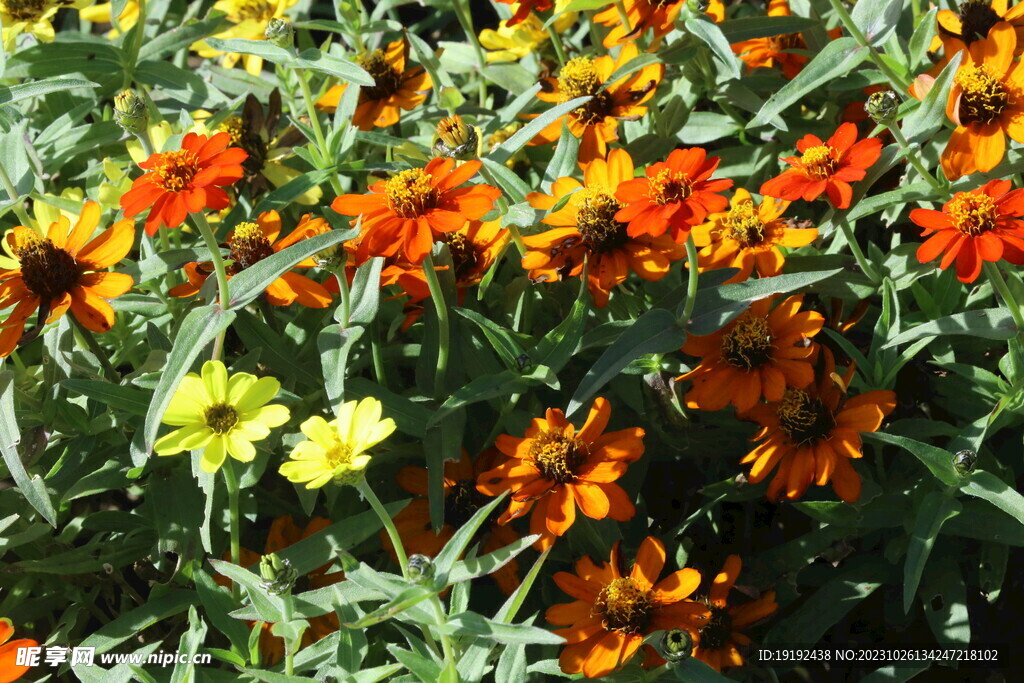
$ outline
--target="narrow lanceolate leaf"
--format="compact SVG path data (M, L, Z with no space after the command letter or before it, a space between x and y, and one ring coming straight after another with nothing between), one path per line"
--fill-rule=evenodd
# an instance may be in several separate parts
M465 552L479 529L485 522L493 510L504 501L506 494L502 494L474 513L470 520L463 524L434 559L434 564L438 579L442 577L447 577L455 563Z
M1024 525L1024 497L1018 491L1006 484L1003 480L991 473L983 470L975 470L961 488L965 493L985 500L1012 516L1020 523Z
M962 510L961 504L952 496L940 491L932 491L925 498L918 509L913 531L909 539L904 567L903 604L904 612L908 613L915 597L925 565L943 524Z
M732 77L737 79L741 77L740 63L737 57L732 51L728 40L716 23L709 18L703 13L692 13L685 21L685 27L691 33L709 46L714 54L727 68L728 72Z
M289 68L299 68L317 71L336 77L345 82L361 86L373 86L375 81L364 69L349 61L333 56L315 48L311 48L304 51L289 64Z
M52 78L44 80L36 81L10 86L0 86L0 106L7 105L21 100L38 98L48 94L78 88L95 88L100 87L95 83L83 79L65 78Z
M255 56L280 65L285 65L294 60L293 55L288 51L265 40L252 40L236 38L225 39L209 38L205 41L211 47L217 50Z
M531 121L509 138L491 151L489 158L498 163L505 163L513 154L524 146L546 127L554 121L591 100L591 96L584 96L559 104L544 112Z
M797 33L820 24L817 20L796 16L756 16L727 20L718 25L725 38L732 44L752 39Z
M797 102L806 95L816 90L833 79L848 73L868 57L868 51L852 37L842 37L828 43L824 49L811 60L799 74L785 85L770 98L746 128L755 128L768 123L778 114Z
M891 0L859 0L854 6L851 17L871 45L878 46L885 42L895 29L900 17L902 9L902 3Z
M193 310L185 318L178 330L175 342L152 398L146 417L144 429L144 448L147 455L152 452L161 420L180 381L188 371L205 346L214 340L218 334L232 323L236 315L234 311L222 311L215 304Z
M955 314L916 326L897 335L887 342L882 348L887 348L931 337L950 335L959 335L979 337L988 339L1001 340L1013 338L1018 332L1009 309L1002 307L968 311Z
M944 485L957 485L961 483L961 478L954 468L952 463L953 455L946 450L902 436L880 432L862 434L867 439L898 446L910 452L922 462Z
M11 476L27 501L50 525L56 527L56 514L43 480L39 476L29 477L17 449L20 437L14 410L14 390L13 386L14 376L12 372L2 372L0 376L0 451Z
M905 117L901 123L901 129L908 141L922 143L939 129L947 119L946 112L949 91L956 73L963 58L963 53L958 51L935 80L928 93L918 107L911 113Z

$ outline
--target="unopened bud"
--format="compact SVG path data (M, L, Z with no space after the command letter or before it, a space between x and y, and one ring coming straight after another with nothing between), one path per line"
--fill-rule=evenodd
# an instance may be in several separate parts
M960 476L966 476L973 472L976 466L977 460L977 454L973 451L965 449L956 453L953 458L953 467Z
M882 125L890 125L895 121L896 115L900 104L900 100L894 91L890 90L876 92L871 94L865 104L865 110L875 123Z
M262 556L260 562L261 588L271 595L280 595L290 591L297 577L297 573L289 560L281 558L274 553Z
M436 139L433 146L434 153L440 156L464 160L476 158L478 149L478 135L475 127L466 124L460 116L456 115L441 120L436 127Z
M407 572L410 582L418 584L426 582L433 578L435 571L435 566L431 558L421 554L415 554L408 557Z
M346 263L348 254L341 244L335 244L320 251L313 255L312 258L316 266L324 270L336 271L344 267Z
M293 47L294 37L294 26L288 19L282 18L273 18L268 21L265 31L265 37L269 42L278 47L287 49Z
M690 633L683 629L673 629L666 632L663 637L661 643L661 655L666 661L673 662L678 662L691 656L693 651L693 639Z
M148 113L146 109L145 102L129 89L125 89L114 98L114 118L117 124L128 132L137 135L145 133L148 120Z

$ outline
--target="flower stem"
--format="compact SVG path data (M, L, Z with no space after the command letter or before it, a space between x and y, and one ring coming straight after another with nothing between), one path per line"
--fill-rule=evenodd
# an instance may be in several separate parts
M916 149L912 149L910 144L896 123L890 123L887 127L899 145L905 157L908 161L928 184L935 189L940 191L944 189L940 183L924 166Z
M628 35L632 32L632 28L630 24L629 18L622 0L616 0L614 2L617 12L625 30L625 34Z
M454 4L455 12L460 23L475 52L479 68L478 79L478 102L481 107L485 106L486 98L486 82L483 75L487 62L484 49L480 43L472 24L472 13L465 0L455 0ZM434 88L439 88L441 84L434 84Z
M1012 316L1019 335L1024 334L1024 317L1020 304L1017 302L996 263L987 261L983 263L986 274L993 286L996 290L1009 309Z
M844 214L840 214L837 221L860 268L869 279L873 285L877 285L881 283L881 277L868 260L858 244L852 228L847 221Z
M9 199L14 203L12 208L24 227L30 227L31 220L24 208L23 202L20 197L4 166L0 164L0 182Z
M560 66L564 66L566 59L565 53L561 38L553 24L549 24L546 28L549 37L556 54L556 57Z
M79 320L72 314L68 317L73 327L79 332L89 349L99 361L103 369L105 376L111 381L118 384L120 383L120 377L96 339L92 332L83 326Z
M682 321L684 325L688 325L695 305L698 287L698 254L692 234L689 234L686 245L689 275L688 273L687 295L682 316Z
M285 674L290 676L294 674L294 659L297 643L290 639L285 640ZM294 614L294 604L292 596L291 589L289 589L280 596L282 601L284 622L288 623L292 622Z
M211 260L214 266L218 287L219 308L223 311L227 311L229 302L229 294L226 267L213 231L204 213L192 213L193 220L200 232L210 253ZM219 360L222 354L226 329L220 332L215 340L212 356L212 360Z
M452 643L450 637L447 633L441 632L440 635L444 660L447 667L454 667L457 661ZM447 619L441 602L436 594L431 597L430 601L434 614L435 618L440 625L445 624Z
M133 80L139 54L144 37L147 5L147 0L138 0L138 18L135 26L135 30L125 64L122 88L125 89L129 87Z
M371 337L371 351L375 382L383 388L387 388L387 377L383 360L381 345L380 327L376 320L369 322Z
M849 13L843 5L841 0L829 0L831 6L839 17L843 29L848 30L852 37L862 46L867 48L869 57L886 77L895 91L905 93L911 84L907 79L896 74L886 63L879 52L869 42L864 34L856 24Z
M239 484L235 474L231 457L229 456L225 460L221 468L223 470L228 501L230 547L231 563L240 566L240 531L239 508ZM237 599L241 596L237 582L232 582L232 594Z
M296 69L299 84L312 130L314 135L316 148L314 154L320 168L327 168L329 157L327 143L319 120L309 83L306 69ZM339 179L332 174L330 182L335 192L341 194L342 190Z
M345 267L341 267L334 271L334 274L338 283L341 298L342 316L341 324L343 328L349 327L350 303L350 291L344 268Z
M391 541L404 578L408 580L408 559L399 534L390 516L364 477L356 487L377 515Z
M447 306L434 266L432 258L429 254L423 262L423 270L437 315L439 339L439 344L436 375L435 379L434 394L443 395L450 342L450 335Z

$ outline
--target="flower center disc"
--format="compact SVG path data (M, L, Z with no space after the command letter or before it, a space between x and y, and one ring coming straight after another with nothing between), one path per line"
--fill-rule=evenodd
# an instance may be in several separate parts
M688 198L692 193L692 182L686 174L673 171L669 169L662 169L649 182L649 197L656 203L663 206L672 203L680 202Z
M786 390L777 410L780 430L793 442L799 444L811 443L828 435L836 423L832 414L819 399L812 399L806 391L791 388Z
M205 420L207 425L215 434L220 435L224 434L231 430L238 420L238 414L234 407L225 403L221 403L208 407L205 412Z
M958 193L950 203L949 212L950 217L956 228L963 233L972 236L977 236L996 227L997 208L993 199L987 195L978 193Z
M961 35L967 45L977 40L981 40L986 38L990 30L1000 19L999 15L992 9L990 0L969 0L960 4L959 17L962 24Z
M959 111L960 121L965 124L980 123L987 124L997 119L1009 103L1009 94L1004 85L991 74L985 65L969 67L958 71L955 76L955 84L961 88Z
M726 220L730 237L744 246L749 248L760 244L764 241L766 230L765 226L752 202L747 199L731 209Z
M623 245L628 239L626 225L615 220L614 216L621 207L620 202L612 195L604 190L589 188L582 190L584 198L577 211L576 221L578 229L590 252L596 254L608 253Z
M46 3L45 0L0 0L0 4L15 21L26 21L33 22L39 18L44 12Z
M431 177L421 169L410 169L401 172L386 181L385 186L385 194L390 207L395 214L402 218L417 218L436 206L437 197L434 189L431 184Z
M24 231L24 242L14 248L15 256L19 259L23 282L30 292L42 301L46 302L61 298L75 286L80 274L75 260L70 254L54 245L52 241L38 237L34 232Z
M190 151L183 149L164 153L153 171L156 175L158 183L164 190L172 192L179 192L190 186L193 178L198 171L198 158L196 154Z
M826 145L819 145L807 149L801 157L801 161L810 176L817 180L822 180L827 178L834 174L836 170L838 161L834 158L834 149Z
M250 222L245 222L236 226L230 247L230 255L235 264L233 269L237 272L249 267L273 254L273 250L269 242L257 224Z
M725 646L729 643L732 631L732 620L725 608L710 605L710 616L707 624L699 630L699 644L702 649L716 650Z
M632 578L624 577L615 579L604 586L595 601L592 613L603 617L603 624L606 629L634 633L640 632L646 625L649 613L653 605L650 591L641 591Z
M585 454L585 445L577 439L570 439L559 433L547 431L534 438L530 452L530 456L543 477L559 484L563 484L575 480L575 470L583 461Z
M231 18L239 22L247 20L252 20L265 22L272 18L274 14L273 6L265 0L235 0L232 4Z
M723 336L721 349L722 357L733 366L748 370L758 367L766 363L771 357L771 352L775 347L771 330L766 319L762 317L747 314L738 320L734 327Z
M471 243L462 232L453 231L442 233L441 237L448 246L452 259L457 280L467 277L478 263L478 256Z
M384 52L380 48L371 52L357 57L355 62L374 78L375 85L370 87L363 87L360 94L360 101L370 101L383 100L395 94L401 86L402 76L398 71L387 62Z
M475 480L470 479L459 481L450 488L444 502L445 513L444 518L446 523L459 528L469 521L476 511L485 505L489 499L477 490ZM500 513L496 510L494 516L496 520Z

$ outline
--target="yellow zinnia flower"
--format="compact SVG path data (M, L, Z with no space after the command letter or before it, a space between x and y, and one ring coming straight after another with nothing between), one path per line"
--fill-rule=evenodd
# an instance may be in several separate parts
M3 49L12 52L18 35L29 32L41 42L52 42L56 36L51 21L58 11L63 8L75 8L80 9L92 3L92 0L0 0L0 25L2 25Z
M480 32L478 40L487 51L487 62L517 61L532 53L549 40L548 34L544 28L543 23L539 17L531 13L526 19L509 27L509 20L501 21L497 30L485 29ZM554 24L554 29L558 34L562 34L575 24L577 16L576 11L559 15Z
M228 29L211 37L221 39L238 38L252 40L265 40L265 30L270 19L283 17L285 11L295 5L299 0L218 0L211 9L226 13L226 17L233 25ZM204 40L193 44L190 48L198 53L201 57L208 58L223 55L222 66L226 68L233 68L240 60L249 74L257 76L262 72L263 61L261 57L236 53L224 53L210 47Z
M207 472L215 472L220 468L228 454L242 462L251 462L257 453L251 442L261 440L268 436L271 428L284 424L291 414L285 406L275 404L265 405L281 390L279 381L270 377L258 378L250 373L236 373L229 377L225 365L219 361L208 361L202 367L201 374L189 373L183 378L162 419L165 424L181 427L158 440L153 448L157 455L173 455L183 451L204 449L200 466Z
M331 480L340 485L357 485L363 478L371 457L365 451L388 437L395 429L395 422L390 418L381 420L382 404L371 396L359 401L350 401L343 404L337 418L329 422L318 416L311 417L301 424L301 430L309 439L298 444L291 453L291 460L281 465L279 472L293 483L306 483L306 489L320 488Z
M124 8L118 17L116 23L112 15L112 2L101 3L83 9L79 15L84 19L93 23L109 23L114 27L107 33L107 37L113 38L129 30L138 22L139 14L139 4L134 0L129 0L125 3Z

